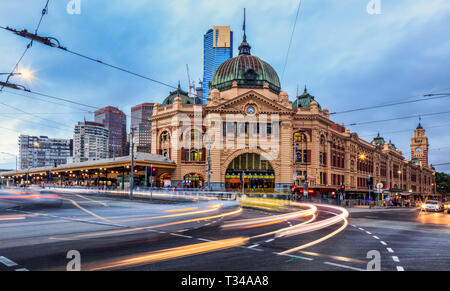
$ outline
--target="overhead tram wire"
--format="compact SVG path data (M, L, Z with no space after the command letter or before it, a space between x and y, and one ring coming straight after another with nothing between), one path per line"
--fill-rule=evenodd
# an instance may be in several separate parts
M431 113L414 115L396 118L395 118L380 120L371 121L358 123L344 124L344 126L354 126L365 125L369 124L385 122L392 121L408 119L421 117L426 116L432 116L437 115L450 114L450 111L445 111L443 112Z
M285 71L287 66L288 60L289 55L292 44L293 39L298 18L302 2L302 0L299 0L299 2L293 28L290 39L286 56L285 62L283 67L282 76L281 80L283 81L284 79Z
M450 94L449 96L434 96L427 98L418 99L409 101L405 101L392 103L382 105L378 105L365 107L347 110L339 112L335 112L329 114L331 115L335 115L349 113L360 111L363 111L373 109L382 108L387 107L400 105L414 103L431 100L437 99L450 98Z
M26 89L20 91L26 92L44 97L61 101L80 106L82 106L90 108L97 110L101 109L101 107L92 106L87 104L82 103L73 101L68 99L54 96L46 94L36 92ZM132 115L125 114L126 117L130 117L130 119L135 120L144 121L148 122L149 120L147 119L135 117L131 116ZM16 95L21 96L28 98L32 98L32 97L17 93L9 91L5 91L5 92ZM87 113L94 114L94 112L86 110L85 110ZM54 103L55 102L45 101L47 100L37 99L46 102ZM82 110L84 109L79 109Z
M54 102L36 97L33 97L22 94L9 91L3 91L10 94L27 98L40 101L43 102L60 106L73 109L72 105L60 103ZM54 97L52 95L53 99L54 99L62 101L73 104L72 101L64 99L63 101L62 98ZM82 111L86 113L92 114L95 112L86 109L80 108L75 108ZM86 105L78 104L81 106L85 106ZM45 96L49 98L51 97Z
M43 118L32 113L27 112L21 109L11 105L5 104L7 103L0 102L0 104L4 106L18 111L30 116L34 117L47 122L51 122L53 124L57 124L61 125L65 127L71 128L71 127L65 124L58 122L49 119ZM57 127L59 128L52 126L51 127L59 129L63 129L59 127Z
M406 132L411 132L411 129L404 129L406 130L401 130L385 132L380 132L384 135L389 134L401 133ZM442 123L444 124L433 126L427 126L427 130L435 128L446 127L450 126L450 123ZM377 135L377 133L372 133L374 134L369 134L359 135L362 137L372 137Z
M16 70L17 70L20 63L25 56L29 49L32 47L35 37L37 37L37 34L42 22L43 18L48 12L48 8L49 2L51 0L47 0L46 3L45 7L43 8L39 22L35 30L34 36L31 39L29 43L16 64L11 72L8 76L5 83L4 83L0 89L0 92L2 92L5 86L8 84L9 80Z
M34 35L29 34L24 31L20 31L7 27L0 26L3 29L14 33L19 36L26 38L32 38L36 41L40 43L50 47L59 49L66 52L99 64L118 70L132 75L155 83L168 87L172 89L177 89L177 87L155 79L143 75L121 67L114 65L110 64L99 59L94 58L71 50L67 48L62 46L60 42L56 38L50 37L45 37Z

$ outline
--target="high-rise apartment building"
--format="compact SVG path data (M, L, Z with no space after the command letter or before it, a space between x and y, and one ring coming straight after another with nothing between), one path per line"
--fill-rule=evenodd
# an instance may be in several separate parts
M230 28L230 26L214 26L213 29L208 30L204 36L204 61L203 84L203 92L202 96L203 100L203 104L206 104L206 101L209 96L209 84L212 80L212 79L217 68L225 61L233 57L233 33Z
M73 141L70 139L55 139L44 136L39 136L19 135L19 168L22 169L34 168L60 165L65 164L67 160L73 154Z
M73 162L81 162L93 160L98 160L108 158L109 154L109 130L105 128L103 124L92 122L86 122L80 122L75 126L73 143L74 145L74 152L73 157L68 161Z
M154 103L144 103L138 105L131 108L131 128L135 128L135 137L134 152L140 152L151 153L151 144L152 140L151 127L151 123L150 119L153 114Z
M109 130L109 142L108 146L109 150L109 157L118 157L123 156L127 154L126 141L127 143L126 117L124 112L115 107L108 106L95 111L95 122L102 124Z

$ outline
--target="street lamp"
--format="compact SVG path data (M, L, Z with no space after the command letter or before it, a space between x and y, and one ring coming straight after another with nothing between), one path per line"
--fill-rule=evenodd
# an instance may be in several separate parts
M205 144L207 146L208 152L208 156L207 160L208 164L208 191L211 191L211 149L212 143L209 139Z
M24 79L29 80L33 78L33 75L31 71L27 70L23 70L22 72L18 73L0 73L0 75L7 75L8 77L15 76L19 76Z

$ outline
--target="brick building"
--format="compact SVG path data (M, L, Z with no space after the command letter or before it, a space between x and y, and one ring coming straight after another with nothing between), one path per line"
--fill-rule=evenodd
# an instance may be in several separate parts
M411 145L412 160L408 160L394 144L377 135L371 143L362 139L355 133L332 121L328 109L323 107L306 90L291 102L287 93L282 91L278 75L270 65L259 58L250 54L251 49L245 38L239 48L239 55L224 62L216 71L210 85L210 95L205 105L195 105L187 93L179 89L171 94L162 104L155 104L152 119L152 153L166 156L176 163L176 169L158 172L157 180L179 187L201 187L207 185L209 168L211 188L218 190L241 191L244 185L245 191L264 192L276 191L287 192L294 183L302 187L306 183L311 194L329 195L344 183L348 194L367 193L369 176L373 177L375 185L381 182L386 191L424 194L434 192L435 172L428 164L428 140L421 125L416 129Z

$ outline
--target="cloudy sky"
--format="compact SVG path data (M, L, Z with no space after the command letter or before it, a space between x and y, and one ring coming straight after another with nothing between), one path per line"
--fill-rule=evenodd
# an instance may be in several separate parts
M400 101L414 100L428 93L450 92L450 0L381 0L381 14L368 14L366 8L369 0L303 0L286 68L283 76L286 54L299 0L189 0L81 0L81 15L69 15L66 10L67 0L50 0L49 13L42 22L40 34L57 38L64 47L176 86L179 80L183 87L187 87L186 63L190 66L191 76L195 81L202 77L203 55L203 34L214 25L230 25L234 33L235 55L242 36L243 7L247 7L247 33L252 52L272 65L282 78L282 86L293 100L298 86L302 92L305 84L321 105L333 112ZM21 62L20 68L32 70L35 78L30 82L14 77L13 81L35 91L100 107L108 105L116 106L129 114L131 106L144 102L161 102L168 95L170 88L146 81L57 50L35 43ZM0 152L18 153L17 138L19 133L64 138L71 138L74 123L94 118L79 107L47 99L26 94L19 96L4 92L0 96ZM430 139L432 163L450 162L450 114L426 115L450 110L450 97L442 99L365 111L334 115L334 120L345 125L413 115L424 114L422 122ZM406 157L410 156L409 144L412 133L418 123L418 118L351 126L349 127L369 142L379 132L403 151ZM33 31L37 25L45 0L0 1L0 25ZM10 72L25 48L27 41L6 31L0 30L0 73ZM0 154L0 168L14 168L14 158ZM438 169L450 173L450 166ZM13 108L35 114L30 116Z

